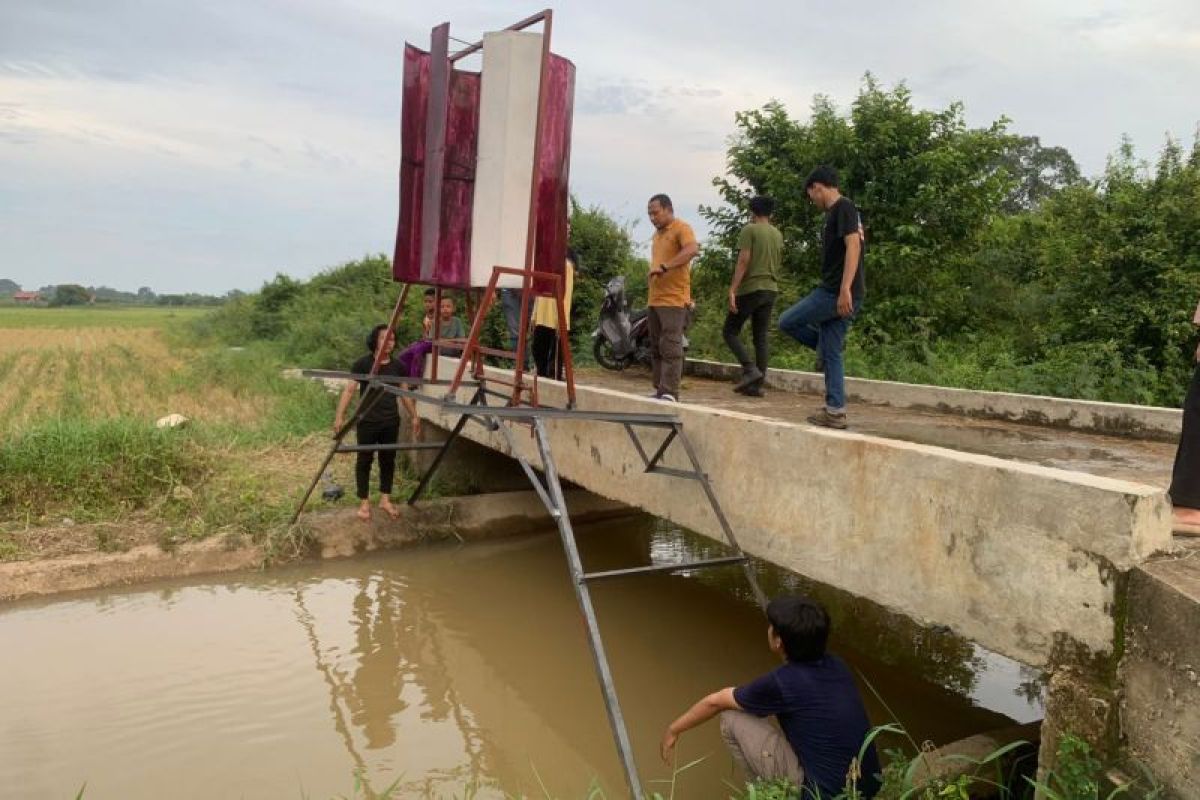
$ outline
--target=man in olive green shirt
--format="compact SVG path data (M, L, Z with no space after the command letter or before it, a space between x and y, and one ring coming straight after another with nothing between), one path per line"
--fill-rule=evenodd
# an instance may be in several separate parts
M729 310L723 328L724 340L742 366L743 373L735 386L735 391L750 396L761 397L769 358L768 335L771 313L777 297L783 247L782 234L771 224L770 217L774 209L774 200L757 195L748 202L752 221L743 227L738 240L738 259L729 291ZM752 362L739 336L747 319L751 320L755 357Z

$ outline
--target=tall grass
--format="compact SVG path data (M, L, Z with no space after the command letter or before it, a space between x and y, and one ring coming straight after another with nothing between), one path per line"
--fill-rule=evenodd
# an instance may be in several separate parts
M146 507L174 484L192 481L204 472L205 460L186 431L156 429L151 422L122 417L100 420L71 417L56 417L38 422L0 442L0 512L5 516L39 516L52 509L68 509L85 519L109 516Z

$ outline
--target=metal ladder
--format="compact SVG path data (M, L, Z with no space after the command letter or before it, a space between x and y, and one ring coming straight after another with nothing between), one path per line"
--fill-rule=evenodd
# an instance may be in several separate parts
M516 459L557 526L579 606L583 614L595 668L605 702L608 719L632 797L640 800L645 797L592 601L590 585L598 581L649 574L740 565L760 607L765 609L766 597L759 586L748 557L743 552L678 417L673 414L642 414L559 409L546 407L488 407L486 401L489 392L481 385L467 405L445 400L437 404L444 410L461 415L407 503L413 504L425 490L444 457L469 420L474 419L493 432L501 432L511 456ZM603 422L623 425L644 465L644 472L698 481L719 522L732 555L674 564L664 564L594 572L587 572L582 562L546 426L546 419ZM532 462L522 455L506 422L530 425L541 463L542 478ZM671 444L677 439L682 445L692 469L669 468L661 463ZM636 430L640 426L669 431L652 456L648 454ZM386 391L415 398L417 394L387 385Z

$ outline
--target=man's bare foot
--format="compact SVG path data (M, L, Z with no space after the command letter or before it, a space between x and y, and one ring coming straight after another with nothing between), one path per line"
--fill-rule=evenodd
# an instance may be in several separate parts
M1196 536L1200 536L1200 509L1196 509L1177 506L1173 508L1173 529L1175 533Z
M392 519L397 519L401 512L391 503L390 499L387 495L383 495L378 506Z
M363 500L360 505L356 515L358 519L364 522L369 522L371 519L371 510L369 500Z

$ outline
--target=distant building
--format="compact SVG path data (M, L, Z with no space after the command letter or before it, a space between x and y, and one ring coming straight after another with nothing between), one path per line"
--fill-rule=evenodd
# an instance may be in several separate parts
M41 301L43 299L40 292L18 291L12 295L13 300L18 303L31 304Z

